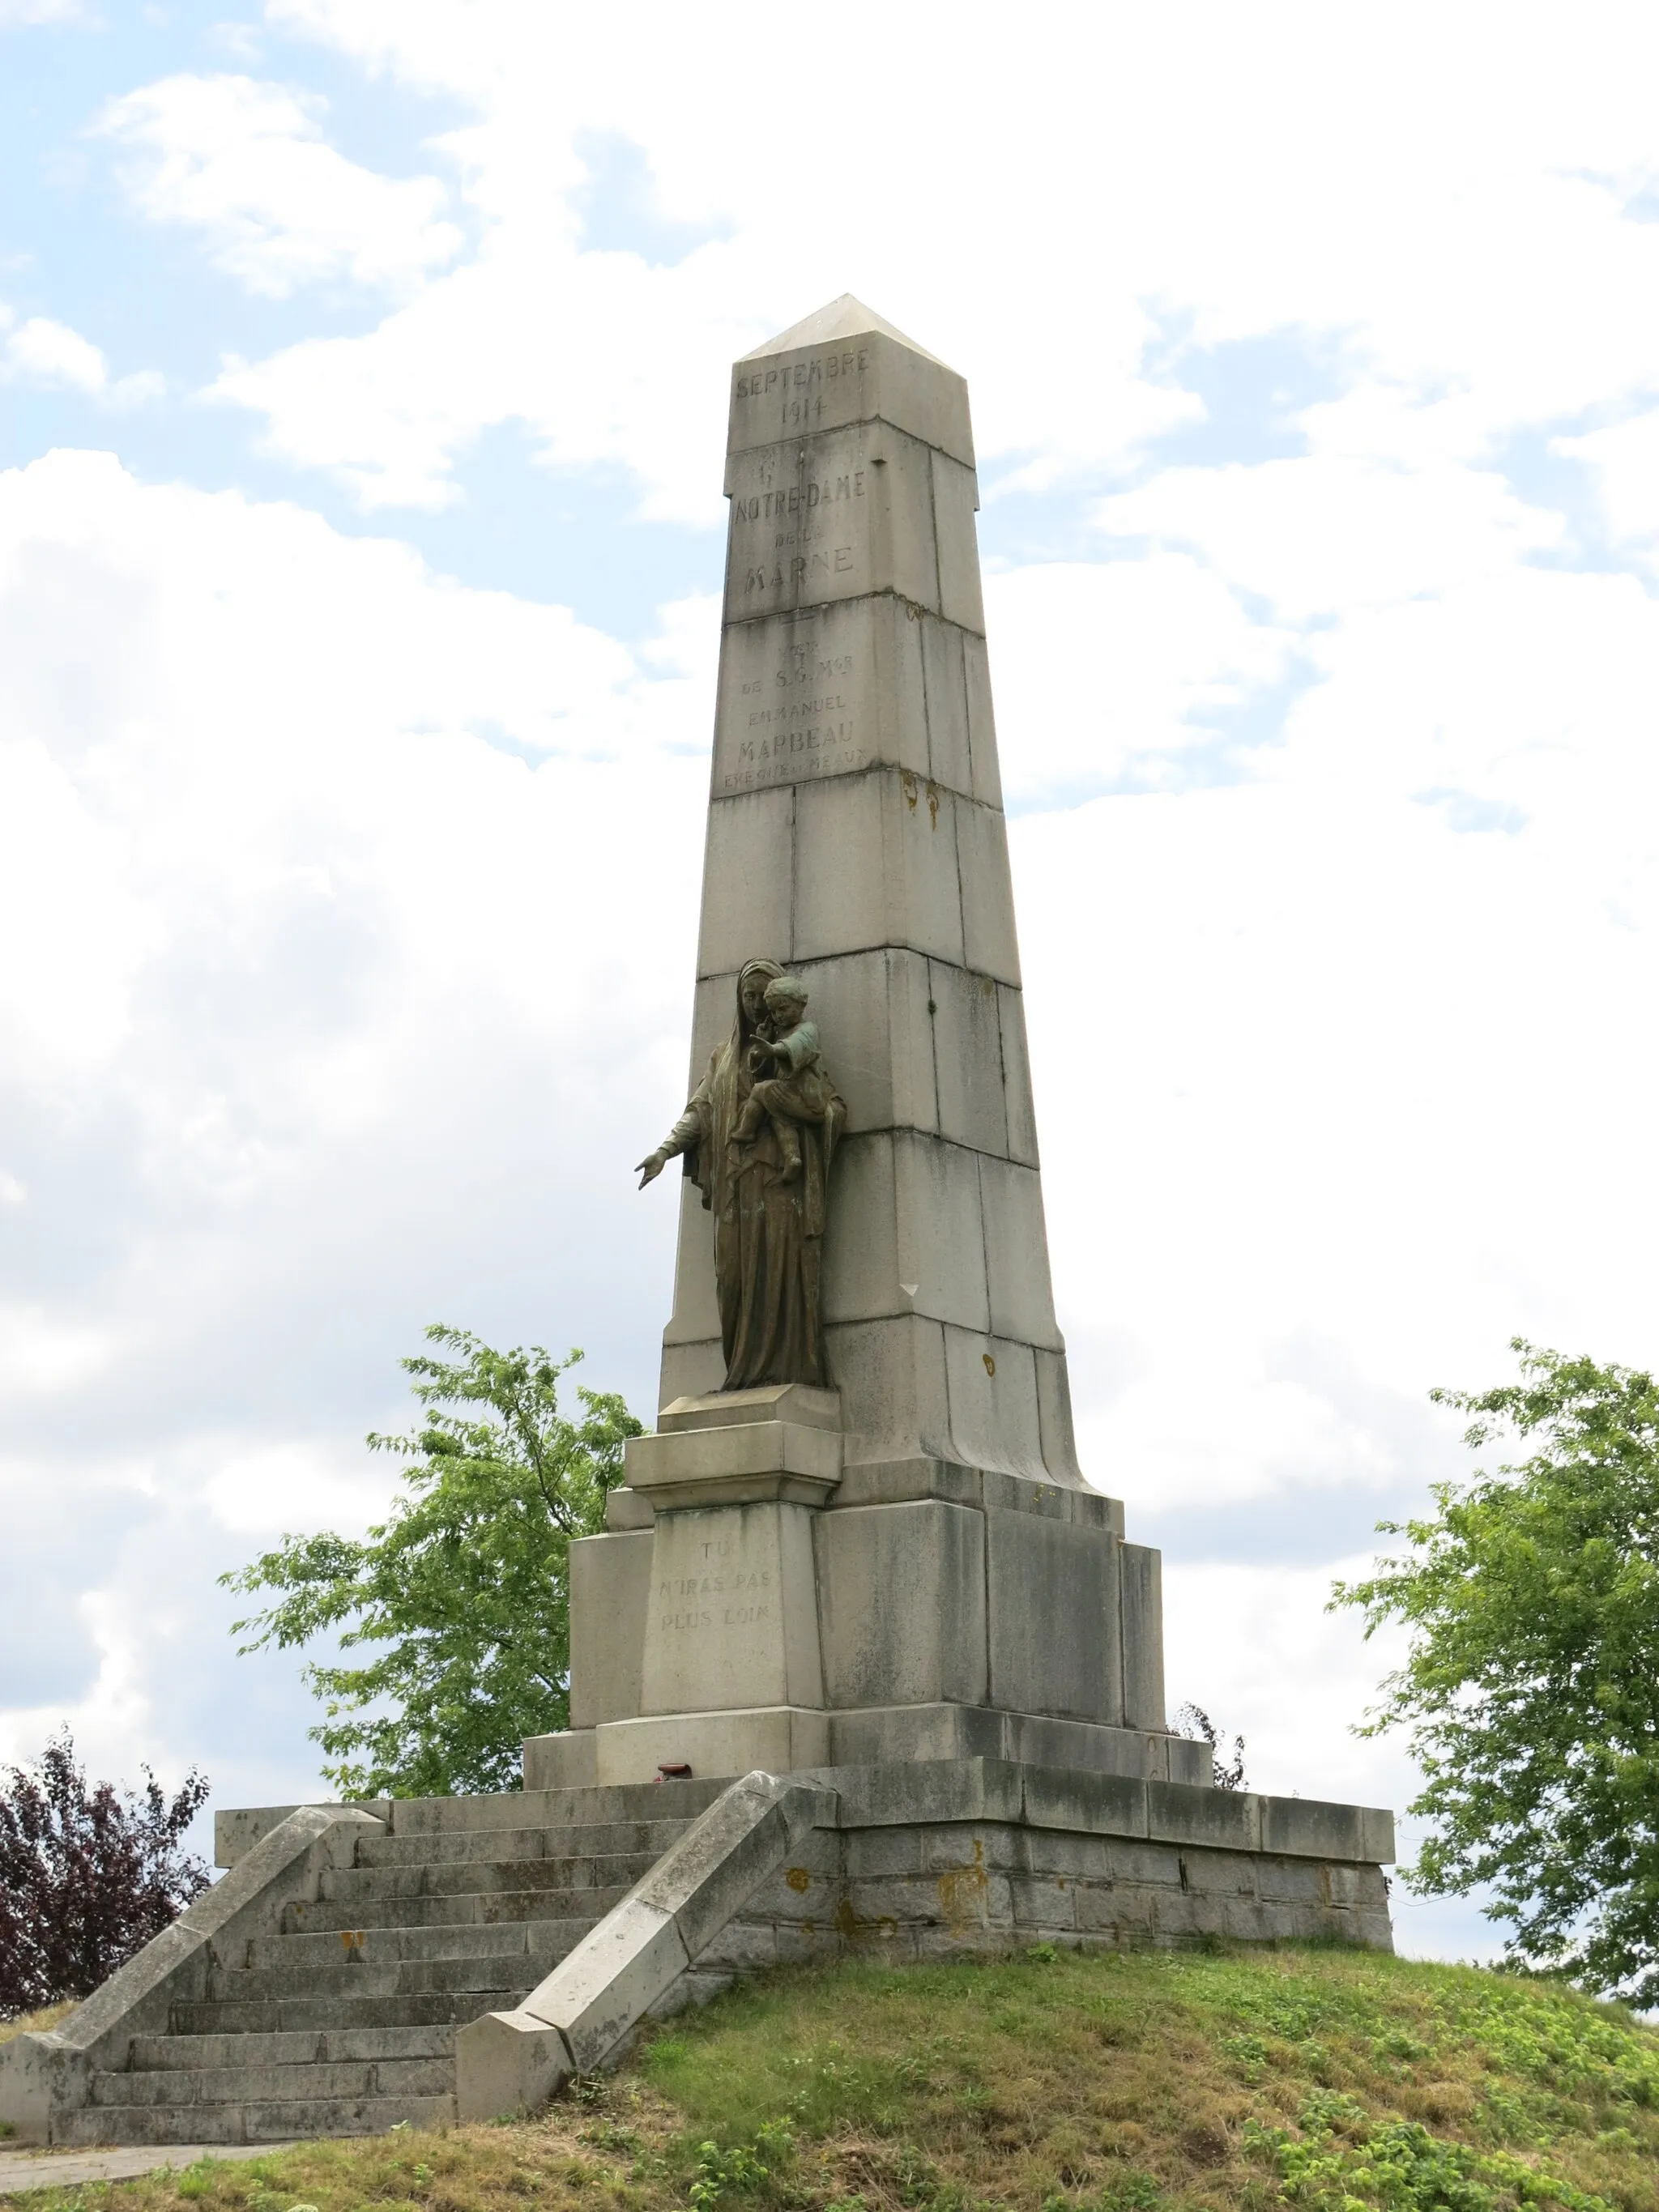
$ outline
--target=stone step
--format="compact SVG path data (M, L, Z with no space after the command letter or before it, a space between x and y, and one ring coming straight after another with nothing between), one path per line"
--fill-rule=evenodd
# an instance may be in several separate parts
M550 1951L561 1955L572 1946L563 1932L574 1924L592 1925L627 1893L621 1888L562 1893L568 1909L557 1911L561 1893L536 1893L530 1901L534 1913L489 1920L440 1921L433 1924L371 1925L252 1938L245 1944L239 1970L289 1970L317 1967L369 1967L402 1960L466 1960L520 1955L530 1951ZM434 1900L438 1905L453 1905L456 1900Z
M607 1823L589 1831L567 1826L545 1829L531 1827L465 1830L447 1832L361 1837L356 1843L353 1866L357 1869L432 1865L470 1862L497 1863L513 1860L540 1860L586 1856L611 1850L649 1851L654 1859L687 1830L688 1820L645 1823Z
M513 1827L564 1828L607 1822L693 1819L727 1788L729 1778L531 1792L507 1792L466 1797L392 1800L389 1809L393 1837Z
M220 2105L241 2102L450 2095L454 2087L454 2059L448 2057L292 2064L248 2064L94 2074L90 2084L92 2102L105 2106Z
M402 1930L459 1931L476 1927L602 1915L627 1895L631 1881L595 1886L353 1900L348 1904L291 1905L284 1910L283 1936L271 1941L285 1942L301 1937L367 1936ZM279 1962L250 1958L249 1964ZM377 1955L371 1940L368 1955Z
M142 2071L428 2059L453 2060L455 2029L453 2023L401 2027L367 2027L315 2032L216 2033L135 2037L130 2045L129 2071Z
M671 1837L664 1844L622 1851L497 1861L468 1859L436 1863L428 1861L326 1870L320 1879L321 1903L350 1907L362 1900L617 1885L628 1887L642 1877L677 1837Z
M255 2100L222 2105L89 2105L67 2113L54 2124L57 2141L67 2145L274 2142L381 2133L400 2124L425 2130L454 2124L455 2097L441 2095Z
M427 1990L407 1995L334 1996L325 1995L229 2001L176 2001L171 2009L170 2027L174 2037L295 2033L334 2035L343 2031L401 2029L465 2023L487 2011L513 2009L536 1984L528 1979L510 1988Z
M306 1998L412 1996L465 1989L495 1990L512 1982L532 1988L596 1923L586 1919L559 1923L524 1923L499 1932L522 1938L527 1929L535 1930L538 1940L533 1947L520 1941L516 1948L460 1957L397 1958L341 1963L336 1936L314 1940L334 1945L333 1963L312 1962L210 1970L206 1994L208 2002L246 2003ZM313 1938L269 1939L279 1944L306 1943Z

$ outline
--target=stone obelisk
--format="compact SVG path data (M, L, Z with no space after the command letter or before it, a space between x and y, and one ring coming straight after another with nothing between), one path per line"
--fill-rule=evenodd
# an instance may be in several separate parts
M745 965L802 985L844 1109L812 1280L820 1285L823 1365L812 1387L729 1388L712 1225L731 1211L707 1210L713 1109L694 1103L648 1169L678 1153L702 1182L684 1182L674 1304L664 1340L659 1432L629 1446L627 1488L611 1498L606 1534L572 1547L572 1731L526 1747L531 1784L647 1779L661 1767L713 1773L981 1755L1178 1779L1206 1776L1203 1749L1168 1735L1164 1712L1158 1554L1124 1541L1121 1507L1085 1485L1075 1461L1064 1348L1054 1312L975 539L976 481L965 381L848 295L733 365L726 476L730 532L697 966L691 1083L759 1032L733 1027Z
M805 981L848 1112L825 1249L824 1313L832 1376L842 1394L847 1468L908 1469L920 1495L941 1462L1078 1487L1064 1352L1053 1308L975 537L976 484L966 382L848 296L735 364L726 485L731 505L721 657L698 955L693 1071L731 1024L736 970L749 956L768 952ZM661 1402L719 1387L722 1369L708 1215L688 1187L682 1214L674 1312L665 1335Z

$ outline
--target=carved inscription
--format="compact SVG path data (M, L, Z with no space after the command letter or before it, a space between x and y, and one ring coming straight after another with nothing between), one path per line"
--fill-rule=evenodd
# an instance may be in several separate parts
M733 530L747 526L773 526L769 551L747 562L744 585L744 599L793 590L826 578L851 576L858 568L854 543L834 544L842 521L853 522L858 504L866 497L866 470L858 468L756 493L734 495L732 504Z
M856 656L850 653L819 656L805 647L793 647L774 671L770 685L758 677L742 685L743 714L732 762L730 738L722 748L730 763L720 776L720 788L732 792L823 775L845 773L866 765L848 682L856 673Z
M844 387L846 380L864 374L868 364L868 349L860 348L824 354L784 367L774 364L738 373L734 383L734 399L770 402L775 406L777 423L784 430L811 428L823 418L825 394Z
M660 1578L659 1584L659 1624L663 1632L684 1634L714 1629L757 1626L769 1622L772 1616L772 1577L768 1569L746 1571L740 1566L720 1564L735 1548L730 1541L704 1543L704 1569L690 1576Z

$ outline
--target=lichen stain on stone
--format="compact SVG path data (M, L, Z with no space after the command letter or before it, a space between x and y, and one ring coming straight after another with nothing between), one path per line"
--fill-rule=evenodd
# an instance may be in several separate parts
M807 1869L793 1866L786 1871L785 1879L789 1888L797 1894L805 1893L810 1886L811 1875Z
M917 781L913 773L906 769L902 774L902 786L908 809L913 813L916 811L919 793Z
M879 1939L891 1939L897 1935L897 1921L890 1916L866 1918L856 1913L849 1898L843 1894L837 1905L833 1918L835 1927L844 1941L854 1942L873 1936Z
M974 1862L969 1867L946 1870L939 1876L937 1885L941 1907L950 1931L954 1935L989 1924L986 1900L988 1879L984 1865L983 1839L976 1838L974 1843Z

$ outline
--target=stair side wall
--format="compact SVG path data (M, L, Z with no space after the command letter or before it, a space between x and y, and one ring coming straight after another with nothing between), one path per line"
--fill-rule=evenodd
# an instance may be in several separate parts
M202 2000L214 1966L232 1960L255 1938L276 1935L289 1904L316 1901L325 1871L351 1863L360 1836L385 1833L386 1823L353 1808L301 1808L291 1813L241 1856L235 1866L51 2033L20 2035L0 2045L0 2114L22 2143L44 2144L58 2140L60 2120L88 2102L92 2074L121 2069L134 2035L165 2033L174 2003Z

